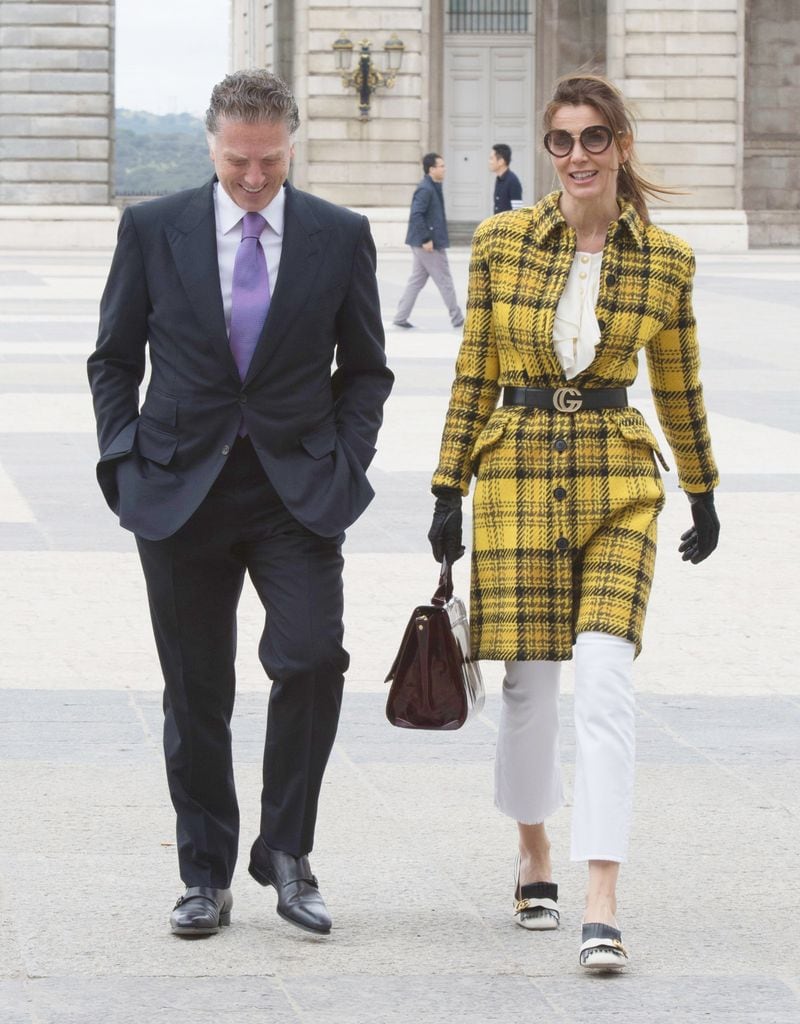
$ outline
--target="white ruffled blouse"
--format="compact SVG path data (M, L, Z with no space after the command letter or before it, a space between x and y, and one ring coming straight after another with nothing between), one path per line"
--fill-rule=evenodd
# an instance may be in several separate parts
M597 253L576 252L566 285L556 309L553 333L554 350L567 379L571 379L588 367L593 360L601 334L595 311L599 292L602 251Z

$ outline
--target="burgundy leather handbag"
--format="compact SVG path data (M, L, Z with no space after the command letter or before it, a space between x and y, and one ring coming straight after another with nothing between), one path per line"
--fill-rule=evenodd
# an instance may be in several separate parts
M484 687L479 665L471 659L468 622L464 602L454 596L451 567L443 560L438 587L429 604L415 608L406 627L397 655L385 681L391 683L385 714L392 725L404 728L435 730L452 730L460 728L472 715L480 711L484 702Z

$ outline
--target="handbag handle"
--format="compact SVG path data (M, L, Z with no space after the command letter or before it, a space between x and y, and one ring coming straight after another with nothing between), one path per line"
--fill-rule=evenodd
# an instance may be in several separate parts
M442 607L453 597L453 590L452 567L444 556L441 565L440 574L437 588L430 602L435 606Z

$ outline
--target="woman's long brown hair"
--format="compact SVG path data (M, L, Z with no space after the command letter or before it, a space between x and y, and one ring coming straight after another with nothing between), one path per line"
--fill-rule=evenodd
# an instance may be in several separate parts
M564 106L590 105L602 114L613 133L621 163L617 177L617 197L630 201L645 224L651 222L646 203L646 196L654 198L681 194L679 190L650 181L643 175L634 148L634 131L635 119L628 108L623 94L606 78L597 74L576 72L561 78L557 81L553 96L544 113L543 121L546 132L552 127L552 119L558 110ZM625 143L628 148L628 156L625 160L622 148Z

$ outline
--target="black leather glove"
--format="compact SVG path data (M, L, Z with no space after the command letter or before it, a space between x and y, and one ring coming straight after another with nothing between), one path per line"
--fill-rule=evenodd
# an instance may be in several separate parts
M462 496L457 490L443 488L435 492L436 498L432 522L428 535L434 558L439 563L445 557L450 565L463 556L465 549L462 543Z
M717 546L720 529L720 524L714 507L714 493L712 491L703 493L687 493L694 525L681 535L679 550L682 554L682 560L696 564L707 558Z

